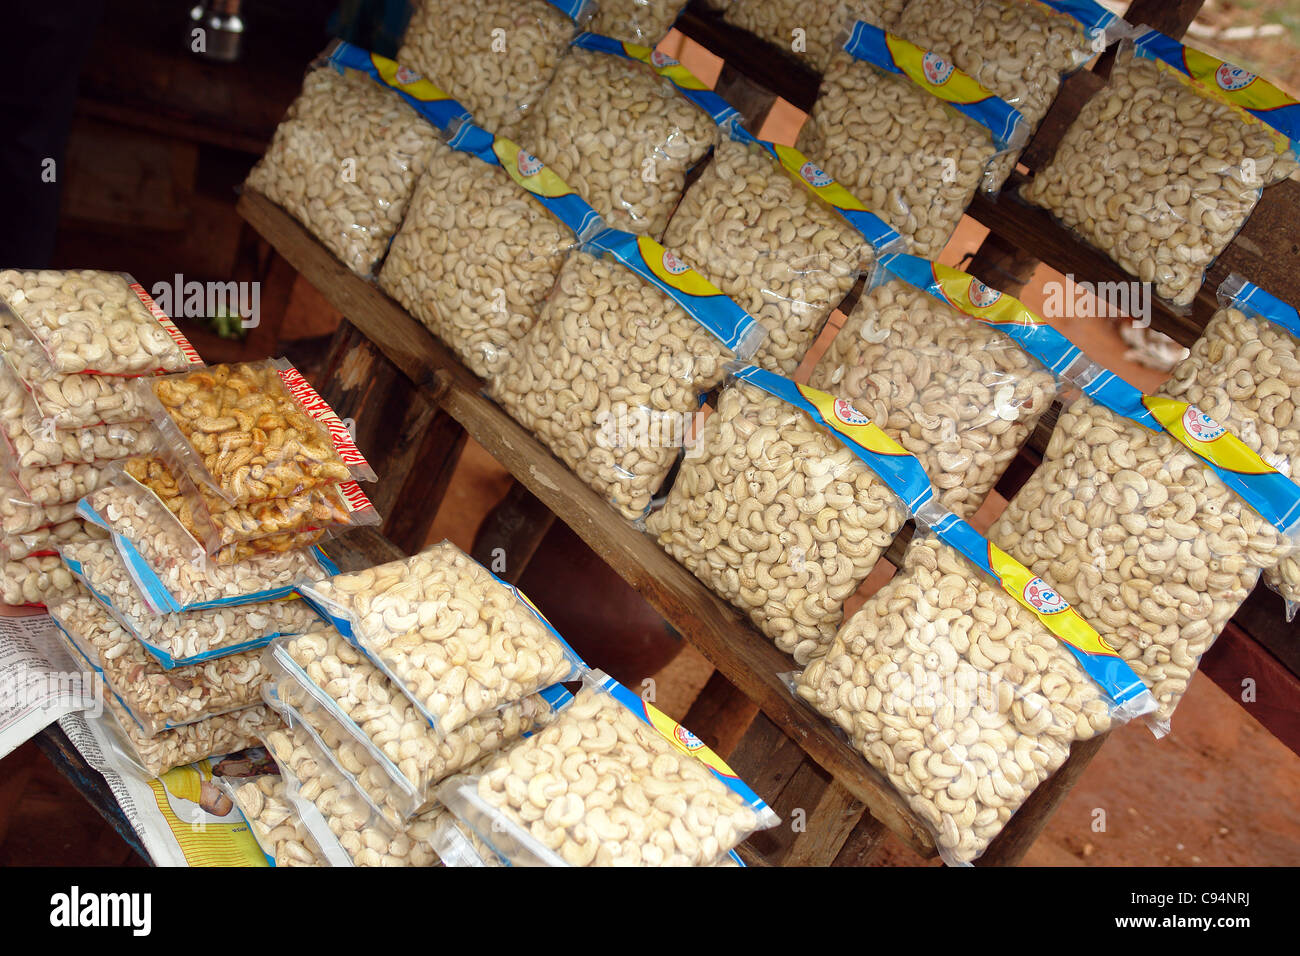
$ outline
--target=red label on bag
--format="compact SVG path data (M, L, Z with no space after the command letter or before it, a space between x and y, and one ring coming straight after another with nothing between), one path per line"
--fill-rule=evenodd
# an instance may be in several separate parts
M287 390L311 417L325 427L329 433L335 451L349 468L357 467L369 469L369 464L356 445L350 432L330 406L319 395L296 368L291 367L284 369L278 369L278 373Z
M353 514L373 509L374 506L356 481L349 481L338 484L338 490L346 505Z
M130 288L146 307L154 318L173 340L180 349L190 367L204 367L205 363L193 345L175 325L168 315L160 309L147 291L138 283L131 283Z

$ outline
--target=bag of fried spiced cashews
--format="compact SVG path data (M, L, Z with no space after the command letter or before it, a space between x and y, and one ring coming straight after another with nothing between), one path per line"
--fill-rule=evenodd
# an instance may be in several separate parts
M1196 406L1160 395L1147 395L1095 362L1020 302L957 270L908 256L883 257L891 269L944 302L1002 331L1085 394L1061 416L1044 461L990 531L990 537L1022 561L1043 568L1084 617L1098 626L1150 687L1160 706L1150 723L1157 735L1167 732L1170 716L1186 689L1198 661L1257 582L1261 570L1270 570L1295 551L1300 504L1300 488Z
M180 371L204 364L193 347L138 282L125 273L45 270L6 270L0 273L0 299L45 353L51 373L129 376Z
M951 236L978 189L992 186L986 175L994 158L1003 153L1021 149L1029 132L1019 112L939 56L867 23L853 23L842 51L838 52L824 75L818 99L797 140L799 148L908 240L914 253L936 257Z
M262 603L169 614L153 614L145 604L112 540L60 546L60 554L67 568L103 606L167 671L186 664L194 664L262 647L281 634L296 634L318 629L320 621L311 606L293 596Z
M447 540L414 556L318 582L301 584L297 590L404 692L439 735L444 737L473 720L558 682L574 679L586 668L579 657L519 591L501 581Z
M732 851L752 833L778 825L779 817L697 737L601 671L590 671L572 702L546 727L488 759L478 770L449 779L437 790L440 801L501 857L518 866L708 866Z
M431 843L434 831L450 814L440 805L413 819L404 829L394 828L379 815L301 723L277 727L264 733L261 739L279 767L289 798L329 866L361 866L424 867L441 865Z
M229 797L244 820L266 859L267 865L273 867L316 867L328 865L316 842L300 818L296 808L289 797L284 779L280 774L263 774L255 776L233 777L217 777L214 781L217 787Z
M1052 104L1063 78L1082 66L1116 40L1133 32L1128 24L1092 0L910 0L890 31L951 62L1017 110L1032 134ZM1016 166L1015 152L994 159L985 185L990 191L999 189Z
M148 609L160 614L264 602L292 593L294 583L308 577L337 575L338 569L316 548L255 555L235 565L218 565L208 561L203 549L156 496L119 471L110 474L107 485L78 502L78 516L109 533Z
M536 109L539 100L552 79L576 30L590 19L594 3L586 0L418 0L395 60L405 66L433 78L469 108L479 123L512 139Z
M699 406L698 397L722 382L726 360L750 357L766 335L764 327L683 261L650 238L606 228L587 238L584 249L571 254L538 318L489 389L490 395L624 516L634 521L642 517L672 468Z
M162 455L174 472L183 472L230 504L240 504L292 495L348 480L373 481L377 478L345 425L298 371L286 359L267 360L220 366L138 382L136 387L147 394L153 419L163 438Z
M320 631L274 641L264 653L281 699L289 701L312 728L330 728L353 750L360 748L371 758L354 757L354 773L363 762L369 772L367 790L383 794L378 808L395 808L399 819L408 819L431 807L436 784L546 722L570 697L559 684L483 715L445 735L439 735L397 685L344 638L335 632Z
M79 587L49 604L49 614L69 644L101 674L143 736L148 737L211 717L261 703L261 687L266 675L258 650L166 671L135 638L123 629L83 587Z
M1300 344L1300 319L1295 308L1234 273L1226 278L1218 290L1219 307L1188 355L1173 370L1171 376L1156 393L1190 403L1237 435L1250 448L1281 473L1294 478L1300 454ZM1264 582L1284 598L1288 622L1294 618L1300 597L1300 561L1289 554L1276 569L1265 570Z
M824 73L840 46L839 38L846 23L861 20L892 31L909 0L720 0L725 21L749 32L806 62L819 72Z
M1121 46L1106 86L1090 99L1061 141L1053 160L1020 189L1022 197L1044 208L1143 282L1154 283L1155 293L1180 311L1189 307L1203 281L1205 271L1237 234L1261 197L1263 188L1289 177L1300 167L1300 103L1255 75L1147 29Z

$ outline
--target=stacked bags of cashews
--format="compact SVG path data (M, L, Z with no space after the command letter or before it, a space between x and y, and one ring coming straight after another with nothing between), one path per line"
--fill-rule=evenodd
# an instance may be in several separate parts
M1204 272L1244 225L1266 187L1292 175L1300 166L1300 104L1255 75L1147 29L1122 43L1106 86L1090 99L1061 141L1053 160L1020 190L1024 198L1043 207L1141 281L1154 283L1156 293L1176 307L1188 307L1202 284Z
M284 778L278 774L264 774L254 777L215 777L216 785L230 798L244 819L270 865L276 867L313 867L325 865L325 857L309 830L302 822L289 796Z
M3 530L3 603L38 604L71 587L71 578L58 562L57 546L103 537L75 517L76 500L97 487L111 461L154 449L158 435L135 400L131 380L203 365L195 350L138 284L125 274L93 271L0 271L0 344L5 360L0 366L0 414L4 439L0 444L0 526Z
M793 54L819 72L827 70L839 46L838 39L846 23L861 20L892 31L909 0L726 0L722 5L725 20Z
M825 72L819 95L798 139L798 147L907 238L914 253L933 258L943 249L980 186L992 186L986 175L993 159L1004 152L1018 150L1026 140L1030 129L1017 110L940 56L864 22L856 22Z

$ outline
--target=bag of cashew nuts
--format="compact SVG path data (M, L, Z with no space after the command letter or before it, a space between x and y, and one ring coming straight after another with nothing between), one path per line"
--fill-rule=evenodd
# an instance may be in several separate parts
M1300 321L1296 308L1285 303L1234 273L1217 290L1220 306L1187 357L1175 366L1171 376L1157 393L1188 402L1228 429L1282 474L1294 478L1300 475L1300 387ZM1293 619L1300 596L1300 560L1289 554L1277 568L1265 571L1264 581L1286 600L1287 620Z
M325 537L354 527L378 525L381 517L355 480L327 485L282 498L264 500L233 506L205 487L196 486L184 472L176 473L160 458L131 458L110 468L117 472L107 480L119 481L124 474L138 485L140 494L154 494L176 518L215 565L231 565L264 553L278 553L313 546Z
M1022 148L1029 132L1018 112L970 77L934 53L859 21L823 76L819 97L799 136L798 147L910 242L913 253L935 259L951 236L981 184L987 188L986 172L997 155Z
M597 0L594 14L585 26L590 32L645 46L654 47L669 32L685 5L685 0Z
M435 832L432 841L435 851L445 866L477 868L484 867L500 867L508 865L508 861L501 858L491 846L479 838L471 828L454 817L449 817L442 822Z
M65 544L71 544L108 539L108 534L98 527L75 517L69 520L12 535L0 534L0 560L14 560L28 557L58 555L58 547Z
M193 347L138 283L124 273L46 270L36 271L6 270L0 273L0 299L21 327L43 349L49 373L127 376L165 372L177 372L203 364Z
M1199 660L1258 581L1262 569L1274 567L1294 550L1293 543L1236 496L1213 471L1169 434L1146 428L1083 396L1063 411L1042 463L989 531L988 538L1057 585L1062 596L1104 636L1157 698L1156 729L1164 728L1186 689Z
M342 747L336 749L334 761L354 773L367 772L366 791L380 793L379 809L392 808L402 821L430 808L437 783L550 720L570 696L559 684L481 716L444 736L437 733L399 687L338 633L321 631L277 640L264 652L279 698L295 708L304 722L323 736L326 728L352 751L365 751L341 760Z
M403 830L393 827L377 814L356 788L325 754L315 739L300 724L288 727L282 725L263 733L262 740L279 767L290 800L298 812L298 816L330 866L357 866L424 867L441 865L431 843L435 830L448 816L446 809L439 806L414 819Z
M1072 744L1105 732L1120 722L1109 701L1055 634L953 548L926 533L912 540L900 571L845 622L827 653L798 675L796 692L843 730L854 748L894 786L933 833L939 853L948 864L965 864L980 856L1030 794L1067 759Z
M826 652L843 618L843 602L861 585L910 515L907 509L882 480L799 409L744 382L735 382L721 392L716 412L706 420L697 446L687 456L663 507L647 517L646 527L668 553L747 615L780 648L802 665Z
M18 466L7 446L0 442L0 468L7 471L19 496L37 507L46 508L75 502L97 488L105 473L104 463L68 463L42 468L24 468Z
M299 592L401 689L442 738L474 720L579 674L586 666L523 595L494 576L446 540L409 558L299 587Z
M286 359L269 359L150 379L137 385L152 398L153 419L162 435L163 456L174 472L182 472L232 505L284 497L349 480L373 481L377 478L344 423Z
M976 321L882 268L876 286L863 295L811 374L810 385L848 400L922 462L945 507L967 519L978 509L1059 392L1056 376L1004 334Z
M660 238L674 208L683 194L687 172L718 142L718 130L709 116L676 92L671 82L657 75L652 68L626 55L575 46L560 63L554 79L519 132L518 142L538 157L597 211L610 227ZM583 33L576 43L604 44L606 39Z
M328 864L306 826L302 823L290 798L283 778L277 774L266 774L254 777L217 777L214 782L231 800L247 824L269 865L275 867L320 867Z
M418 177L424 170L438 133L399 95L357 71L321 66L306 73L301 92L277 128L266 153L249 174L244 186L261 192L296 218L354 273L369 277L378 265L401 222Z
M426 75L469 108L478 124L513 140L528 116L533 112L556 71L578 26L591 16L591 4L585 0L475 0L420 0L411 17L395 60Z
M840 37L846 25L859 19L892 31L909 0L726 0L722 4L725 21L743 29L807 62L814 69L824 74L840 46Z
M71 590L75 584L72 576L57 555L28 556L7 560L0 564L0 593L4 604L12 606L37 606L44 605Z
M1045 208L1141 281L1155 283L1155 293L1178 307L1189 307L1203 281L1204 273L1242 227L1267 186L1293 175L1299 167L1300 107L1261 78L1174 41L1151 29L1121 46L1106 86L1090 99L1062 139L1053 160L1020 190L1024 198Z
M77 513L92 524L112 534L113 541L147 607L159 614L265 602L292 593L295 582L339 573L336 567L315 548L255 555L234 565L219 565L208 562L202 547L187 533L179 520L151 493L121 473L110 473L108 484L80 501Z
M283 598L264 603L178 613L154 614L144 601L112 540L62 546L60 553L68 571L82 583L109 612L167 671L186 664L195 664L266 646L276 635L304 633L318 628L320 621L308 603L294 598Z
M533 323L564 262L565 253L577 243L572 233L524 190L501 166L491 165L470 154L438 142L418 184L405 219L394 240L378 279L381 286L453 350L474 373L489 379L504 365L507 355Z
M755 320L724 337L702 312L696 320L662 290L615 262L581 251L571 254L538 318L489 389L493 398L540 439L586 483L632 521L642 517L673 466L699 408L698 397L723 381L726 361L751 354L765 332ZM724 297L707 293L712 287L672 254L641 238L636 246L653 254L645 260L662 281L677 283L676 288L714 301Z
M704 172L688 189L669 222L664 243L691 261L707 264L709 279L768 328L768 335L753 357L756 363L791 376L828 317L852 287L861 271L869 267L876 257L874 247L842 217L786 174L760 146L723 138Z
M84 588L79 587L49 603L49 613L70 646L100 673L142 735L148 737L211 717L259 704L266 674L259 651L250 651L204 663L165 671L135 638L124 630Z
M50 506L35 505L19 487L14 477L4 468L0 466L0 531L8 535L16 535L34 531L43 527L60 524L76 517L76 504L72 502Z
M963 71L1018 110L1031 133L1047 113L1065 76L1079 68L1131 28L1092 0L910 0L891 31L941 57ZM1016 153L1009 153L994 159L985 185L991 190L999 189L1016 166Z
M694 735L603 673L593 670L572 702L548 726L497 754L476 771L451 778L437 791L442 802L500 856L514 864L550 866L704 866L723 858L752 833L779 824L778 816Z

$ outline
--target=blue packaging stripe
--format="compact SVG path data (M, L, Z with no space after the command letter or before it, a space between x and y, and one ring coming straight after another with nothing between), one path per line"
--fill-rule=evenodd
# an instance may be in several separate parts
M441 96L429 99L417 97L404 87L412 84L400 82L402 78L409 76L413 82L422 79L418 74L398 67L396 80L392 83L382 74L376 62L376 57L367 51L345 41L337 41L337 45L328 53L327 62L340 73L350 69L364 73L377 82L390 87L418 112L440 130L445 130L454 121L471 119L471 114L459 102L440 90Z
M1293 336L1300 339L1300 315L1294 307L1252 283L1244 282L1240 289L1228 297L1229 301L1244 314L1266 320L1285 330Z
M588 19L594 12L596 4L591 0L548 0L549 4L576 23L581 23Z
M1070 16L1086 28L1090 35L1103 34L1113 24L1121 23L1118 17L1093 0L1039 0L1046 6L1057 12Z

